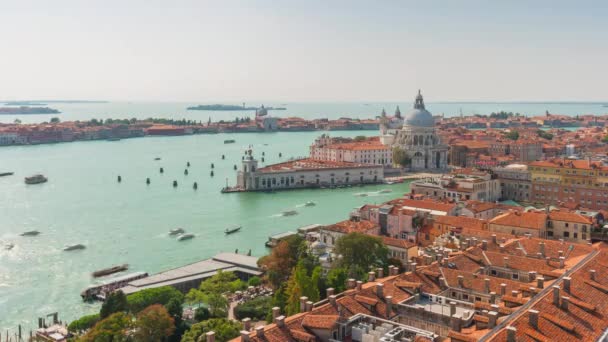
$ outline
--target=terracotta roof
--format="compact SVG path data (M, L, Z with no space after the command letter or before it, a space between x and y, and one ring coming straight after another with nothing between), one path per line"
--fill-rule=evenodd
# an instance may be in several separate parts
M258 169L257 172L267 173L276 172L291 172L307 170L339 169L360 168L371 168L376 167L380 168L382 166L376 166L368 164L363 164L347 162L316 160L309 158L305 158L266 166Z
M490 224L494 224L507 226L524 228L531 229L541 230L545 228L547 215L543 213L533 212L509 212L498 216L490 220Z
M488 221L468 217L460 216L434 216L434 222L438 224L443 224L455 227L468 228L472 229L483 230Z
M349 220L345 220L340 222L330 225L324 227L321 229L325 230L343 233L347 234L355 232L362 233L366 233L370 232L374 229L378 229L379 228L377 224L371 221L366 220L356 221Z
M315 329L332 329L336 324L339 317L338 315L314 315L306 315L301 323L305 327Z
M407 240L394 238L383 236L382 239L385 245L399 248L408 249L409 249L416 246L417 245Z
M398 202L403 206L406 207L421 209L432 210L448 212L455 208L456 204L442 202L431 200L426 199L418 200L407 199L403 199Z
M564 211L558 210L552 210L549 214L549 219L557 221L570 222L585 224L592 224L592 220L589 218L580 214L573 212Z

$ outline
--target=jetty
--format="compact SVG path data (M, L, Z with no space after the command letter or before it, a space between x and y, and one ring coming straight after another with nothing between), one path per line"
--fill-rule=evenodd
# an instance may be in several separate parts
M127 285L129 282L148 277L148 273L144 272L137 272L109 279L95 285L91 285L81 292L81 297L85 300L99 300L104 301L108 294L113 292L118 289Z
M289 232L285 232L269 236L268 240L265 244L266 247L271 248L275 247L279 242L292 236L294 236L298 234L298 233L291 231L287 231Z
M254 276L260 276L264 273L257 265L258 258L241 254L229 253L219 253L214 257L176 268L165 271L143 278L131 281L124 285L119 289L126 295L150 288L155 288L163 286L171 286L185 293L193 288L198 288L201 282L221 271L230 271L234 272L236 276L245 281Z

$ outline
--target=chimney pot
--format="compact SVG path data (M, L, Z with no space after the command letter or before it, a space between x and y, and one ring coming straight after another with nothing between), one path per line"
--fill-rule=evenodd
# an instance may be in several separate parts
M488 327L491 329L495 327L496 325L498 314L496 311L490 311L489 313L488 311L489 325Z
M357 291L361 291L362 289L362 281L356 281L356 289Z
M214 342L215 340L215 333L214 331L210 331L205 334L206 336L206 342Z
M377 277L379 278L383 278L384 276L383 268L377 268Z
M336 298L338 298L334 295L331 295L327 298L329 298L329 301L331 305L335 307L336 305Z
M563 278L564 284L564 291L569 294L570 294L570 288L571 278L569 277L565 277Z
M553 304L557 306L559 306L560 289L559 286L555 285L552 286L553 290Z
M561 298L562 300L561 304L561 308L565 311L568 311L569 307L568 306L570 298L566 296L562 296Z
M460 275L457 277L458 281L458 285L460 288L464 288L464 277L461 275Z
M278 307L273 307L272 309L272 313L273 321L276 321L276 319L280 314L280 308Z
M449 301L450 311L450 316L453 316L456 312L456 302L452 301L450 303Z
M277 317L276 322L277 326L282 327L284 327L285 323L285 316L281 315L282 316Z
M501 295L502 296L506 295L506 289L507 285L505 283L501 283L500 285L500 289Z
M376 294L379 298L383 298L384 297L383 290L384 285L381 283L377 283L376 286Z
M507 342L516 342L516 336L517 330L516 328L512 326L508 326L506 329L507 333Z
M251 319L249 318L244 318L242 321L243 326L243 330L250 331L251 329Z
M593 270L588 271L590 272L590 278L592 281L596 281L596 272L597 271Z
M496 293L494 292L490 292L490 303L493 304L496 302Z
M561 256L563 257L559 257L560 268L564 268L565 261L565 257Z
M544 277L538 277L537 279L536 277L537 284L537 288L543 289L544 287Z
M300 312L305 312L306 310L306 302L308 301L308 297L304 296L303 296L301 297L300 298Z
M505 268L509 268L509 258L507 257L503 257L504 262L504 266Z
M532 310L528 310L529 318L529 322L532 327L537 330L538 330L538 325L539 311L530 309Z
M391 319L390 318L392 314L392 296L387 296L385 297L386 305L386 313L387 319Z
M306 304L306 310L307 312L311 312L313 308L314 303L311 301L307 301Z
M243 330L241 332L240 330L241 340L243 342L248 342L249 340L249 331Z
M482 248L484 251L487 250L488 243L487 240L482 240Z
M329 297L333 295L334 295L334 288L330 288L332 287L326 289L326 296Z
M485 293L490 293L490 280L489 278L485 278L484 281L484 285Z
M256 337L257 335L258 337L263 338L264 336L264 326L259 326L255 328L256 333Z
M545 254L545 243L541 241L540 243L539 241L539 251L544 258Z
M348 289L354 289L356 285L356 280L352 278L349 278L347 282L347 285Z
M533 271L530 271L529 273L528 271L529 281L534 281L536 278L537 272Z
M368 282L371 282L375 280L375 272L371 271L369 272L368 273Z
M496 234L492 234L492 243L495 244L497 243L497 238Z

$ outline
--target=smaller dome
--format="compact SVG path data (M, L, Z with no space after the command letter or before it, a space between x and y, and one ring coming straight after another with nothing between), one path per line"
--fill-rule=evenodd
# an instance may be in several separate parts
M323 250L327 248L327 245L324 243L320 241L316 241L311 244L311 247L316 250Z

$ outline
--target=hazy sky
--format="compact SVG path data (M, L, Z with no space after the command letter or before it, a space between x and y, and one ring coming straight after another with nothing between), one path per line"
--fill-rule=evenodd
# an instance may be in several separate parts
M0 99L96 99L138 101L356 101L411 100L420 87L429 101L458 100L608 100L608 1L428 1L345 1L329 0L275 1L265 0L253 1L219 0L215 1L91 0L0 0Z

